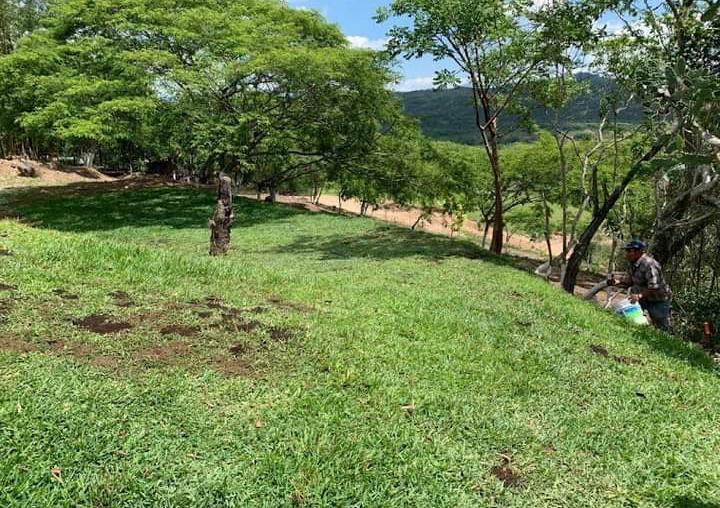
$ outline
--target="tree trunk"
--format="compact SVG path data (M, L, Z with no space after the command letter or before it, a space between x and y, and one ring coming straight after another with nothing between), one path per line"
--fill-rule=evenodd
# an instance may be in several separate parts
M543 202L545 219L544 228L544 234L546 242L548 255L548 263L552 266L553 257L552 242L552 235L550 229L550 225L551 211L547 201L543 194Z
M612 209L630 184L642 170L645 163L650 161L661 151L680 129L680 125L678 122L671 131L660 138L639 161L634 164L623 180L608 197L603 206L598 209L593 215L593 219L582 234L568 261L565 275L562 286L568 292L573 295L582 263L589 251L591 243Z
M90 169L93 167L95 158L95 151L93 150L87 150L82 153L83 162L85 167L85 168Z
M486 219L484 222L484 230L483 235L482 248L485 249L487 243L487 239L489 232L490 227L491 225L491 221Z
M498 151L496 135L491 131L490 142L490 160L493 173L495 198L495 207L493 233L490 250L498 255L502 254L504 245L504 217L502 187L502 175Z
M277 201L277 189L276 184L272 183L269 188L269 194L267 200L268 202L272 203L276 203Z
M558 149L559 155L561 186L562 227L563 253L569 252L568 237L568 224L569 220L568 211L568 200L567 177L567 161L564 150L565 142L565 135L556 135L555 138Z
M232 182L230 178L221 173L219 177L217 203L214 214L209 223L211 232L210 245L210 256L221 256L227 253L229 249L231 240L231 228L234 217L233 208Z

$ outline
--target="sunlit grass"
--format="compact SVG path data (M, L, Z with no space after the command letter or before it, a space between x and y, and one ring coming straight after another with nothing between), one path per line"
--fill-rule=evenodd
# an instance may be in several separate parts
M315 214L242 200L238 203L232 253L224 260L206 257L212 191L170 188L77 194L68 200L30 193L8 205L34 226L0 221L0 248L13 254L0 258L0 283L16 287L0 291L0 422L0 506L495 506L500 507L717 506L720 501L720 400L718 372L699 351L649 330L632 328L607 313L576 300L496 258L485 256L474 244L407 231L364 219ZM132 328L109 336L91 333L72 322L98 313ZM161 333L170 326L191 328L189 336ZM126 292L133 305L117 305L116 291ZM591 346L603 346L609 355L593 353ZM495 476L505 468L506 485ZM216 326L230 320L236 329Z

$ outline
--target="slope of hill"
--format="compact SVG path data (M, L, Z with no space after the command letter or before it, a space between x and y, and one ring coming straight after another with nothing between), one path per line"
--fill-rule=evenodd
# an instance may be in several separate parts
M15 160L0 159L0 189L65 185L84 182L88 183L95 182L106 182L114 180L94 169L79 167L55 169L46 164L35 161L24 161L22 164L32 168L33 176L21 176L18 167L21 161Z
M399 94L408 115L419 119L424 133L432 138L466 144L480 144L472 107L472 91L468 88L457 89L440 91L426 90ZM577 79L588 83L590 92L572 103L560 113L561 126L581 132L598 124L600 113L600 101L605 92L613 89L612 83L600 76L589 74L580 74ZM621 123L638 124L642 118L642 111L638 106L625 110L620 117ZM533 118L540 127L547 128L553 124L547 113L542 107L533 107ZM526 130L518 129L504 139L504 143L529 139L533 138ZM507 123L511 129L517 124L516 119L508 118Z
M207 257L207 222L215 196L211 189L158 188L130 189L110 183L111 193L87 185L5 197L5 204L35 226L0 220L0 507L133 506L348 506L659 507L714 506L720 503L720 395L717 370L701 352L648 329L634 328L610 314L575 299L463 241L412 232L367 219L308 213L293 208L238 200L232 252L221 260Z

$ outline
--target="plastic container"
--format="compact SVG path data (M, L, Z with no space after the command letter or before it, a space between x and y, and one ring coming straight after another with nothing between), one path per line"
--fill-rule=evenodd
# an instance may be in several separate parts
M649 324L642 308L638 303L632 303L629 299L625 299L618 302L615 305L616 312L630 321L638 325L643 325L647 326Z

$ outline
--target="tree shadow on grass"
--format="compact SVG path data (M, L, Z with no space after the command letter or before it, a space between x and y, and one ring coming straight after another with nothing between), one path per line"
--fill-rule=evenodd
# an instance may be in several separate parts
M720 377L720 371L711 357L704 351L679 337L672 336L664 333L661 333L650 327L633 327L632 330L638 342L649 345L656 350L671 358L686 362L693 367L702 369Z
M163 185L142 186L125 182L115 182L110 184L80 184L61 187L43 187L4 192L2 203L6 215L22 218L39 227L69 232L84 232L103 231L129 227L144 227L161 226L176 229L206 228L215 201L215 189L208 187L193 188L185 186ZM290 207L273 206L239 197L236 201L237 226L242 227L285 219L303 213Z
M712 502L710 503L692 498L683 496L677 498L673 500L672 508L720 508L720 504Z
M371 232L359 235L338 234L330 237L306 235L298 237L291 244L278 247L276 252L317 256L323 260L347 260L356 258L360 259L383 260L412 257L420 257L439 262L445 259L457 257L472 259L483 259L507 266L512 265L508 261L491 255L472 242L464 240L452 240L446 237L403 229L396 226L380 226Z

